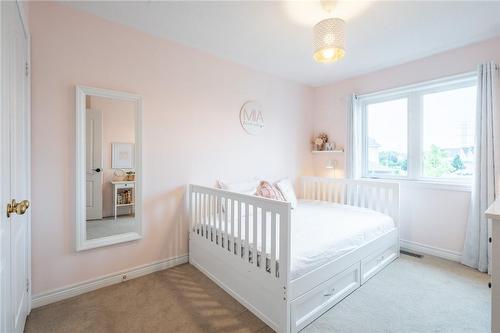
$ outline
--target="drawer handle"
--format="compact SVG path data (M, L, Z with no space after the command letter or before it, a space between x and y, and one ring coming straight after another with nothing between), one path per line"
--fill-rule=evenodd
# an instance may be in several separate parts
M335 291L335 288L332 288L332 289L324 294L325 297L333 296Z

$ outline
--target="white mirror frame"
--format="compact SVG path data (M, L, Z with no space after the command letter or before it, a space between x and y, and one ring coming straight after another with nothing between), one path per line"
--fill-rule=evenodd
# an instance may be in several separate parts
M76 205L75 209L76 213L75 227L76 233L76 250L79 251L121 243L136 240L142 238L142 167L141 163L142 151L142 97L139 95L116 91L97 88L81 86L76 86L76 174L75 178L76 182ZM136 103L135 125L135 160L136 182L135 194L136 198L135 217L137 222L135 231L95 239L87 240L86 223L86 183L85 151L86 139L86 96L88 95L127 101L131 101Z

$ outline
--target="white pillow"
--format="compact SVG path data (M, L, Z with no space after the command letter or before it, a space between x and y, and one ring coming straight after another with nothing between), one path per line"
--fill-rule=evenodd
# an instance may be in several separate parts
M275 183L274 185L279 189L285 200L291 203L291 207L294 208L297 206L297 198L292 184L290 180L288 179L284 179Z
M251 195L256 195L257 189L260 184L260 180L256 178L237 182L231 182L217 181L218 188L225 190L242 194ZM239 205L236 205L234 215L238 217L239 211ZM229 216L231 216L231 210L234 205L230 204L227 210ZM226 212L225 201L222 201L222 212Z
M231 183L218 180L218 185L221 189L233 192L250 195L255 195L257 191L257 189L260 183L260 179L254 178L253 179L237 182L231 182Z

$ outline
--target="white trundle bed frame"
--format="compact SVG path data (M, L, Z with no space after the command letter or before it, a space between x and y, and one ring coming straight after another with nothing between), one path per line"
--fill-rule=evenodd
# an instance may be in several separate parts
M389 215L394 220L395 228L367 243L293 280L290 277L291 231L291 203L278 201L195 185L188 185L190 223L189 244L189 262L201 271L277 332L298 332L365 282L399 256L399 185L385 182L311 177L302 177L301 198L331 202L367 208ZM248 244L238 232L253 236ZM266 221L259 230L258 221ZM266 231L266 225L271 225L271 231Z

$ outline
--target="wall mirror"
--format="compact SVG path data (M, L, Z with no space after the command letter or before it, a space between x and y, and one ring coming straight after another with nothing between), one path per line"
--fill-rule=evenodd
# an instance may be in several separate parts
M77 251L139 239L142 237L141 224L142 203L141 142L142 97L133 94L89 87L77 86L76 91L76 247Z

